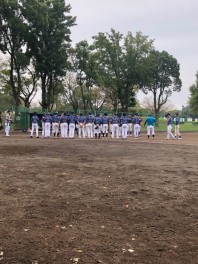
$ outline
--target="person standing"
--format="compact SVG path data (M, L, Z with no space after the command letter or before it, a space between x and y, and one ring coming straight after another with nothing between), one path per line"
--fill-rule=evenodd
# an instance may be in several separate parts
M142 123L142 119L140 115L141 114L138 114L139 122L139 128L138 135L140 138L141 128Z
M127 139L128 127L128 122L129 120L127 116L126 117L126 113L123 113L123 116L121 117L122 131L122 139Z
M169 113L166 115L167 121L167 138L166 139L168 140L172 138L172 139L176 139L175 138L172 132L172 118L170 114Z
M71 115L69 117L69 137L70 139L74 139L75 126L77 122L77 118L72 112Z
M150 114L149 115L145 121L144 126L147 124L147 138L149 139L151 133L153 138L154 139L155 134L154 127L155 121L156 121L154 117Z
M45 124L45 138L50 138L50 131L51 127L52 117L51 117L49 112L48 112L43 119Z
M59 137L58 136L59 130L59 124L60 118L58 114L58 112L54 112L54 115L52 117L52 133L55 138Z
M32 126L30 138L33 138L34 129L36 132L36 138L39 138L38 131L38 127L39 117L38 117L36 112L34 112L32 118L31 117Z
M82 137L85 138L85 118L82 113L80 113L77 119L78 127L78 135L80 139Z
M131 114L128 114L128 133L131 138L132 135L132 119Z
M10 129L12 120L11 117L10 110L8 110L6 114L5 121L5 136L10 136Z
M138 139L139 135L139 120L138 113L135 113L135 115L133 119L134 129L134 138L137 139Z
M93 138L93 132L92 125L94 122L94 118L91 114L90 112L86 118L85 123L86 123L87 137L89 138Z
M109 118L107 114L108 113L104 113L104 116L102 118L102 130L103 138L104 136L108 137L109 123Z
M65 112L61 115L60 120L60 124L61 138L65 139L66 137L67 139L68 133L68 126L69 118L66 112Z
M114 139L114 134L116 134L116 138L119 139L119 125L118 125L120 121L120 118L116 115L118 114L114 114L114 115L111 120L112 126L112 139Z
M179 130L180 126L180 118L178 113L176 113L175 116L175 139L176 137L176 140L178 135L178 139L182 139L180 132L180 128Z
M95 139L98 139L96 138L100 139L101 132L102 126L102 119L99 114L97 114L94 120L94 129Z
M42 128L42 137L45 137L45 127L44 118L46 114L45 112L44 112L41 118Z

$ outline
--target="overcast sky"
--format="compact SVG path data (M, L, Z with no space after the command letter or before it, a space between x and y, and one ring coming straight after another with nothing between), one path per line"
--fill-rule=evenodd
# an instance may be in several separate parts
M66 4L70 4L72 8L71 13L72 15L77 17L77 25L72 28L72 33L71 37L73 42L75 43L85 39L91 42L91 37L95 35L99 32L110 32L110 29L113 28L121 33L126 35L129 30L134 34L139 31L146 35L151 39L155 39L154 45L156 49L160 51L164 50L175 57L180 65L180 72L183 85L182 88L182 92L173 94L171 100L178 109L187 104L189 95L189 86L195 82L195 75L198 70L198 0L66 0ZM141 102L146 95L139 94L138 98Z

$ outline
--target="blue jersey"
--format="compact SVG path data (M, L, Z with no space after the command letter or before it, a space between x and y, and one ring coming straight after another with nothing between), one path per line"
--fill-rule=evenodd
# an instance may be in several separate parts
M134 117L133 120L134 125L135 124L139 124L139 117Z
M85 121L85 117L81 116L80 115L77 119L77 122L80 123L84 123Z
M102 119L103 124L109 124L109 117L107 116L103 116Z
M170 116L167 121L167 125L172 125L172 118Z
M128 123L132 123L132 117L128 117Z
M39 120L39 119L37 115L33 115L32 118L32 123L34 124L38 124Z
M94 123L94 117L91 115L90 115L86 117L86 123Z
M77 117L74 115L70 115L69 118L69 123L72 124L76 124L77 122Z
M95 117L94 122L95 125L101 125L102 123L102 118L100 117Z
M179 125L180 121L180 120L179 116L176 116L175 121L175 125Z
M129 122L129 118L126 116L122 116L121 121L122 124L128 124Z
M119 117L115 115L114 117L113 115L112 121L111 119L112 124L118 124L120 121Z
M51 123L52 121L52 117L50 115L46 115L43 120L45 123Z
M147 117L147 118L145 122L145 125L147 122L147 126L154 126L155 120L155 118L151 116Z
M60 119L59 115L55 114L52 116L52 122L55 123L59 123Z
M68 123L69 121L69 116L65 115L64 115L60 117L60 122L63 123Z

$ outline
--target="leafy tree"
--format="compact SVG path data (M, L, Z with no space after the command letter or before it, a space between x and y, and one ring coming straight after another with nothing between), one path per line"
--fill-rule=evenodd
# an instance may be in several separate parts
M198 113L198 71L195 76L196 76L196 79L194 84L190 86L189 90L190 92L189 104L191 109L192 113Z
M153 47L152 45L153 41L149 40L147 36L143 36L141 32L139 32L134 36L129 32L126 37L112 29L110 34L106 33L100 33L96 36L94 36L94 45L97 52L97 61L99 66L98 68L100 75L100 83L106 87L111 90L112 98L114 98L114 107L119 105L120 103L122 111L128 111L128 108L134 106L136 102L135 95L137 90L137 86L140 82L139 69L143 62L143 61Z
M76 44L75 48L71 49L70 52L70 58L73 72L76 74L76 80L78 85L80 89L83 106L83 110L86 112L89 107L93 112L95 106L92 104L94 104L93 95L96 95L96 86L98 77L97 64L94 53L92 47L92 45L89 45L87 41L82 41Z
M29 58L26 56L25 51L26 41L27 27L24 22L24 17L23 19L22 12L21 1L13 0L9 1L1 0L0 9L0 50L4 53L8 54L10 58L9 63L9 81L8 85L11 87L13 96L15 101L15 105L16 117L19 111L20 101L20 95L22 88L21 72L24 70L29 63Z
M140 86L142 90L145 94L152 93L153 99L153 104L154 112L157 118L163 105L167 102L168 98L172 95L173 92L180 92L182 84L180 77L180 68L178 63L176 59L165 51L160 52L158 51L152 51L146 59L141 69L142 79Z
M71 7L70 5L66 5L64 0L31 0L33 1L24 0L23 14L26 19L29 30L28 40L28 44L27 48L29 56L34 58L34 65L37 75L41 80L42 99L41 104L43 109L51 109L60 90L59 89L62 79L61 78L65 75L66 71L70 66L68 62L68 50L70 46L70 28L75 24L75 17L66 14L70 12Z

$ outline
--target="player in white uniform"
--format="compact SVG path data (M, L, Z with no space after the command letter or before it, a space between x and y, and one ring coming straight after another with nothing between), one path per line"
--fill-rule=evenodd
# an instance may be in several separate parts
M6 114L5 121L5 136L10 136L10 132L11 122L12 121L10 111L9 109Z
M32 122L32 126L30 138L34 137L33 136L34 130L36 131L36 137L39 138L38 133L38 127L39 117L38 117L36 112L34 112L34 113L31 120Z

